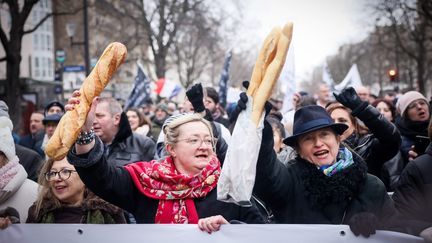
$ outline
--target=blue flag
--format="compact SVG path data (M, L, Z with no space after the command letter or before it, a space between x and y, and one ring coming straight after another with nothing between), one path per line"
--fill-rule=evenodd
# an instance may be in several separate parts
M219 103L220 103L222 107L226 107L227 97L228 88L227 84L229 79L229 72L232 54L232 50L228 51L225 57L225 59L222 72L219 83Z
M124 108L125 110L129 108L130 107L138 107L145 103L147 101L151 100L151 95L150 82L151 82L147 76L145 74L142 66L137 63L138 68L136 77L135 78L134 86L132 91L128 99L125 104Z

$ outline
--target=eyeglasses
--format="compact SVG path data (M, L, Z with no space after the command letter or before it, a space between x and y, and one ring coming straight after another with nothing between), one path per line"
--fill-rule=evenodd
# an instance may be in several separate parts
M427 103L425 101L421 100L413 102L410 104L409 103L408 109L412 109L417 107L420 106L427 106Z
M217 139L213 138L203 138L205 139L197 138L188 138L184 139L180 139L177 141L184 141L189 144L195 147L199 147L202 146L203 142L206 146L210 146L214 149L217 141Z
M63 169L59 171L50 171L45 173L45 178L47 181L51 181L55 179L57 175L58 175L60 179L64 181L65 180L69 179L72 173L73 172L77 172L74 170L67 169Z

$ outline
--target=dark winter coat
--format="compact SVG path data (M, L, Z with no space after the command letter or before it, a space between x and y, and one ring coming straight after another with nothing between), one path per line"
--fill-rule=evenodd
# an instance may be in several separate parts
M16 151L16 155L18 156L20 164L22 164L26 171L28 175L28 178L36 182L38 181L38 179L39 171L44 161L40 155L38 153L31 149L29 149L21 145L17 144L15 144Z
M424 154L411 161L405 168L400 178L399 185L396 189L393 195L393 199L396 207L402 217L412 220L418 220L419 222L414 228L415 233L418 233L425 228L432 226L432 145L429 145Z
M132 132L130 125L124 112L122 112L120 120L119 130L116 135L112 143L108 145L106 157L108 162L116 165L120 167L134 162L141 161L150 161L154 158L155 152L155 143L149 138Z
M29 134L20 138L19 143L19 145L21 145L25 147L33 150L37 152L41 157L45 157L45 153L44 152L41 148L41 145L45 135L45 131L43 129L39 131L34 135Z
M397 127L400 132L402 141L401 145L400 150L402 154L402 158L404 159L405 165L409 163L409 159L408 153L415 141L415 137L418 135L428 137L428 128L429 120L427 121L419 122L415 122L408 119L407 118L397 117L395 123Z
M380 114L379 111L370 105L369 105L364 108L365 109L353 111L352 115L359 118L364 123L371 133L360 137L355 134L353 134L344 141L351 148L359 155L360 155L367 164L368 170L367 172L380 178L383 164L393 158L399 151L401 143L401 138L399 132L394 124L393 124Z
M273 138L271 127L266 123L263 134L263 138L257 165L257 171L254 191L273 211L276 223L307 224L347 224L356 213L367 212L373 213L380 221L382 229L386 229L390 219L396 214L396 210L381 181L376 177L366 173L367 169L361 158L355 156L355 163L341 172L337 173L330 177L325 175L309 162L299 158L292 161L286 166L279 162L273 149Z
M117 167L110 163L107 163L106 159L102 156L103 152L103 147L99 139L96 139L95 147L87 154L78 156L71 150L68 155L68 161L74 165L82 180L86 185L90 189L102 198L124 209L133 214L138 223L155 223L155 217L159 202L159 200L149 198L140 192L135 185L130 175L126 169L122 167ZM262 219L255 207L245 208L232 204L219 201L216 198L217 191L216 187L203 198L198 198L194 199L196 208L199 218L202 218L217 215L221 215L228 220L238 220L249 223L262 223Z
M92 224L122 224L126 223L123 213L121 209L97 197L94 193L88 192L80 206L71 207L62 205L57 205L51 200L45 200L42 205L39 215L36 215L36 205L34 204L30 207L28 217L26 223L69 223Z

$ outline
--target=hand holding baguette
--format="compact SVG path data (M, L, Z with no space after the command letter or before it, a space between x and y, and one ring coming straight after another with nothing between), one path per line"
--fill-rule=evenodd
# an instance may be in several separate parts
M271 94L273 88L279 77L281 71L284 65L289 46L292 38L293 24L289 21L282 30L278 27L274 28L270 33L265 40L255 64L247 94L253 97L252 114L251 120L258 126L259 120L264 109L265 102L267 101Z
M119 66L123 63L127 53L126 47L117 41L108 45L96 64L93 70L85 80L79 91L80 95L78 105L72 110L67 111L60 121L53 135L50 139L46 147L45 152L51 159L58 160L64 158L69 150L75 142L82 128L86 121L87 115L90 109L93 99L98 96L106 86Z

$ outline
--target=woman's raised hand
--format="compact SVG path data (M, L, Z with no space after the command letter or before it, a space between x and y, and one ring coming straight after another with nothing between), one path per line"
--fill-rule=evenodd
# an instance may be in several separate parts
M219 230L221 225L224 224L229 224L229 223L224 217L220 215L215 215L217 216L213 216L205 218L199 219L198 224L199 229L203 231L205 231L210 234Z
M92 128L93 122L95 118L95 112L99 99L99 97L95 97L92 102L91 107L88 114L87 115L86 121L83 127L82 126L82 131L88 131ZM72 97L68 99L68 101L66 105L65 106L65 110L68 111L74 110L76 105L80 104L80 100L79 98L82 94L78 91L80 90L76 90L72 93Z

